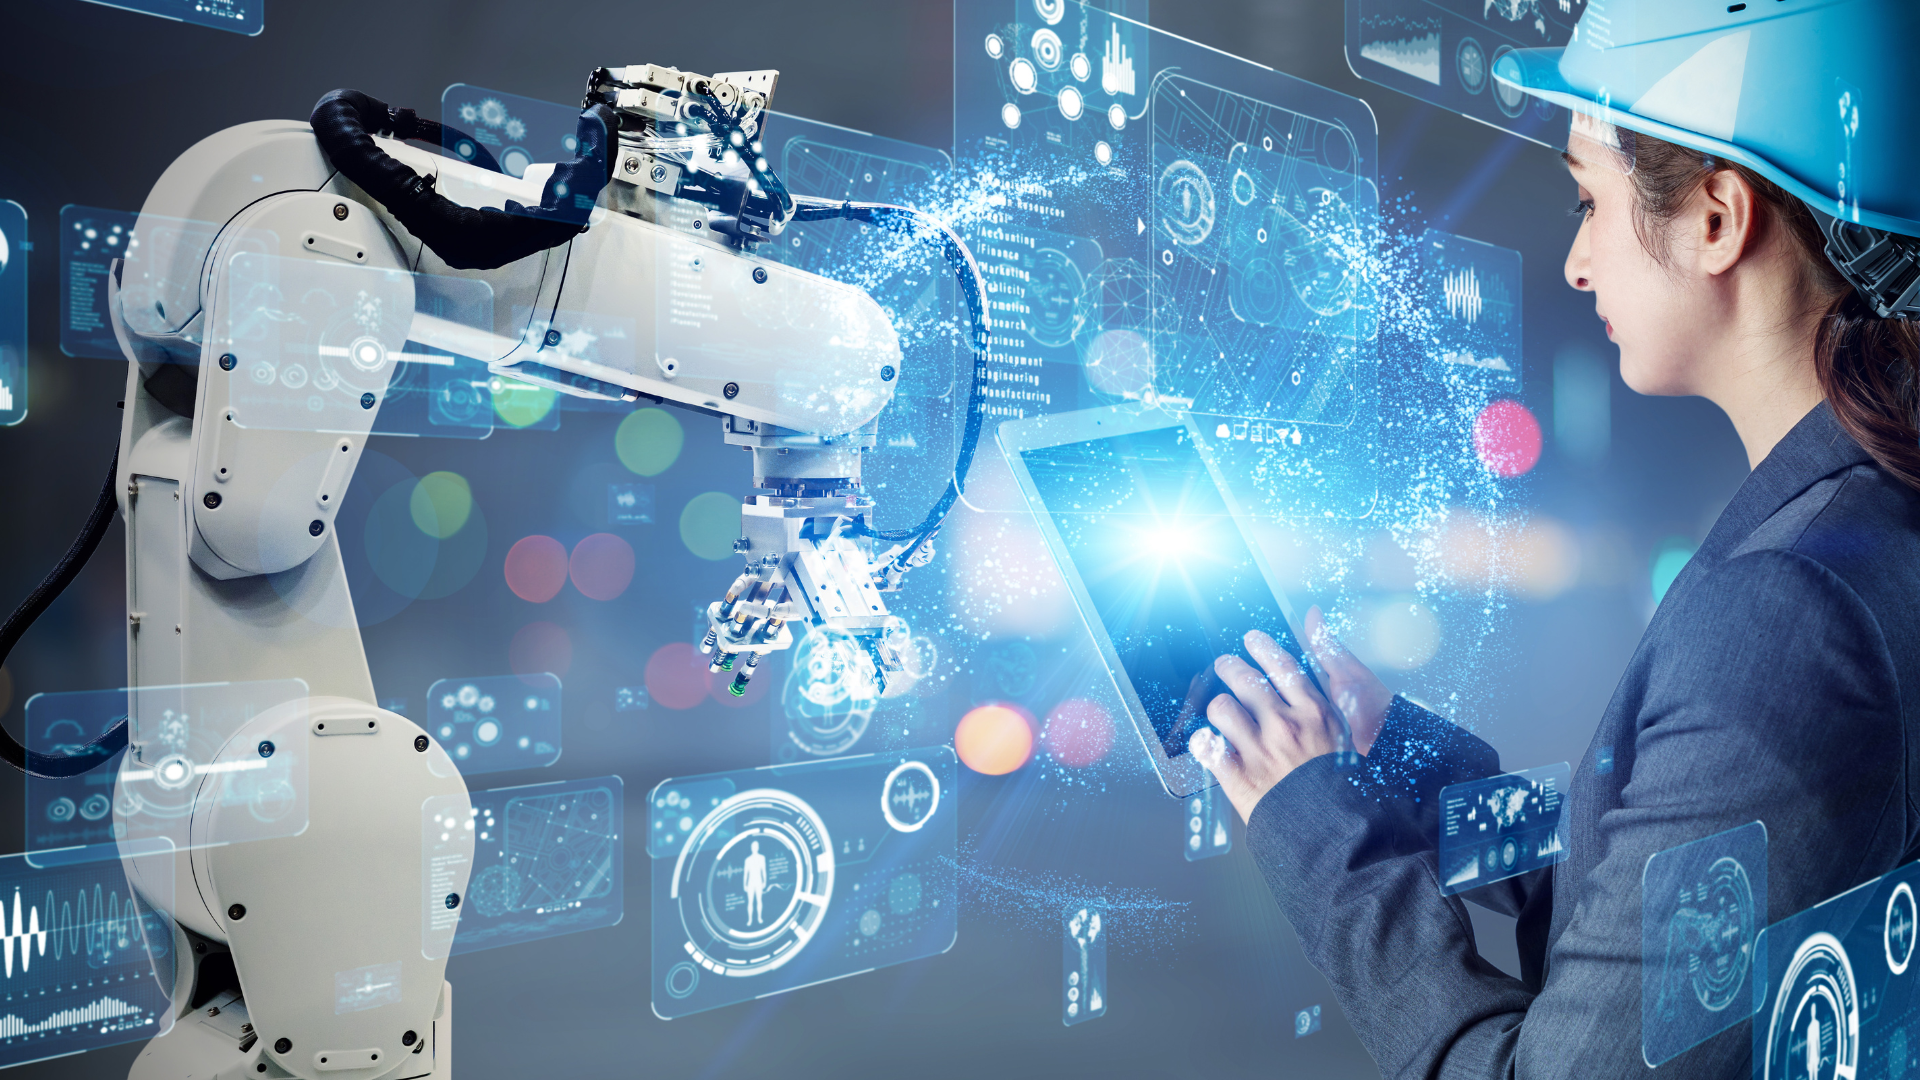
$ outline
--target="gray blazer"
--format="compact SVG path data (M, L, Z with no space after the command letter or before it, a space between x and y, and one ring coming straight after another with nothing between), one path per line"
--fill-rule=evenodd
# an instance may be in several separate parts
M1578 768L1566 806L1570 854L1555 867L1476 889L1463 897L1516 917L1523 974L1512 979L1479 958L1462 896L1441 896L1435 853L1440 786L1501 771L1496 753L1468 733L1398 698L1373 750L1356 768L1324 756L1298 768L1264 797L1250 819L1247 845L1314 964L1324 973L1382 1073L1395 1077L1618 1077L1650 1075L1641 1051L1641 882L1649 855L1755 820L1765 822L1769 841L1769 923L1791 915L1920 856L1920 810L1916 809L1920 723L1920 495L1881 470L1820 404L1754 470L1660 604ZM1743 1022L1661 1066L1660 1075L1693 1079L1748 1077L1751 1029ZM1598 754L1611 748L1613 768L1596 772Z

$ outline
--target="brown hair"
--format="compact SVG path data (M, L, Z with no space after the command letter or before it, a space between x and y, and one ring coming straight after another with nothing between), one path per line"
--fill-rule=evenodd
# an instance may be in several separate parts
M1639 205L1636 229L1644 246L1657 260L1666 258L1666 227L1713 172L1734 170L1751 185L1761 209L1756 226L1761 230L1781 228L1801 255L1809 293L1823 306L1815 339L1814 362L1818 382L1838 423L1888 472L1913 488L1920 488L1920 428L1915 425L1920 402L1920 327L1906 320L1880 318L1824 256L1825 237L1818 219L1805 204L1753 170L1655 138L1621 129L1623 148L1633 156L1632 180Z

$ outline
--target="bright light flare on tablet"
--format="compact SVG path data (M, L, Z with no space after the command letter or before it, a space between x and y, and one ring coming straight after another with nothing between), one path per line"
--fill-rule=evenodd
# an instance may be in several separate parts
M1150 560L1160 569L1172 564L1192 564L1199 560L1212 560L1218 548L1214 533L1218 523L1214 518L1202 516L1176 516L1167 518L1155 518L1138 526L1122 525L1120 529L1136 560Z
M1160 523L1146 532L1148 550L1162 559L1179 558L1202 550L1204 537L1192 523L1176 521Z

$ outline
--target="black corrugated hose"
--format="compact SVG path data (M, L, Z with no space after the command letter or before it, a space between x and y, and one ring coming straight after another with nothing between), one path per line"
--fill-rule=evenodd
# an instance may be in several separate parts
M612 177L613 156L608 147L618 128L617 114L602 104L582 111L577 129L579 148L573 161L557 164L546 185L538 208L509 201L507 210L465 208L436 192L432 182L379 148L372 138L375 134L403 139L439 137L439 125L419 120L412 110L396 109L357 90L337 89L320 98L309 121L322 149L337 169L388 210L397 220L453 269L491 270L566 242L585 230L593 202Z
M0 625L0 665L27 630L43 614L78 575L103 538L116 512L117 449L102 490L82 531L47 578ZM123 717L113 728L83 748L67 754L49 755L29 750L0 727L0 759L32 776L55 779L77 776L106 761L127 745L127 720Z
M918 526L900 530L877 530L861 522L849 530L852 535L870 536L890 543L912 542L894 561L904 569L940 528L948 513L964 492L964 484L974 458L983 422L983 363L991 340L983 277L970 251L953 230L923 212L902 206L795 196L794 222L843 219L894 230L936 245L954 276L969 313L965 337L974 358L962 437L948 485Z

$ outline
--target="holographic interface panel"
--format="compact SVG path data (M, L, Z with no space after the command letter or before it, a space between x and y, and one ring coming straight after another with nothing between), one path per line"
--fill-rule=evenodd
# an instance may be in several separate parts
M1230 431L1229 472L1254 476L1274 500L1343 514L1363 513L1372 502L1378 283L1370 269L1378 227L1375 123L1365 103L1070 0L1058 4L962 2L956 5L956 138L966 175L980 177L975 219L964 223L986 276L997 329L988 368L996 390L987 407L993 417L1021 417L1124 401L1192 412L1204 428Z
M61 297L61 348L68 356L123 359L108 314L107 274L112 260L126 257L132 248L137 214L72 205L62 206L60 219Z
M24 420L28 410L27 313L29 240L27 212L19 203L0 199L0 426L8 426Z
M1767 832L1758 821L1650 856L1643 876L1642 1033L1644 1059L1655 1067L1751 1015L1755 993L1747 987L1756 941L1767 916Z
M956 759L949 748L939 747L905 754L873 755L663 781L650 795L649 851L653 858L652 1000L655 1014L666 1020L944 952L955 940Z
M1912 965L1920 914L1916 910L1916 888L1920 888L1920 862L1910 864L1761 930L1754 955L1760 974L1754 979L1752 1038L1753 1076L1758 1080L1826 1080L1876 1075L1901 1076L1909 1062L1911 1034L1920 1000L1914 986L1920 974Z
M423 808L422 939L427 956L446 956L615 925L623 916L622 843L624 788L618 776L489 790L429 800ZM465 897L445 883L456 880L462 864L472 866Z
M170 920L134 898L121 858L138 860L147 901L172 904L175 850L163 840L78 848L31 858L19 855L0 858L0 1068L161 1035L171 1028L173 1012L167 993L174 983L173 928Z
M35 752L54 755L77 753L126 718L131 747L112 754L75 777L26 776L26 842L29 852L162 837L179 849L207 845L211 807L219 807L221 844L295 835L307 828L307 686L297 679L36 694L25 707L26 746Z
M89 0L108 6L250 36L257 36L264 31L264 0L110 0Z
M441 741L463 775L552 765L561 754L562 685L558 677L547 673L437 680L427 692L428 713L423 725Z
M1483 384L1502 393L1519 394L1521 386L1522 331L1521 302L1522 260L1519 252L1429 228L1421 240L1422 278L1426 294L1423 308L1429 313L1431 340L1426 353L1436 379L1443 380L1461 370L1477 371Z
M1446 786L1441 793L1441 819L1438 849L1442 893L1449 895L1560 862L1567 857L1567 837L1562 818L1563 801L1570 786L1571 765L1563 763Z
M1566 111L1526 95L1492 78L1493 68L1504 55L1518 49L1565 46L1571 40L1574 26L1587 9L1588 0L1346 0L1346 49L1348 64L1358 76L1503 130L1555 146L1564 145L1569 120Z
M1107 920L1111 917L1100 904L1073 907L1063 915L1063 950L1062 1023L1066 1026L1072 1026L1104 1015L1107 1007Z
M1185 858L1191 862L1228 853L1232 848L1230 822L1231 808L1217 787L1209 787L1185 799L1185 821L1183 850Z

